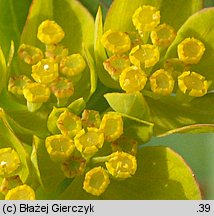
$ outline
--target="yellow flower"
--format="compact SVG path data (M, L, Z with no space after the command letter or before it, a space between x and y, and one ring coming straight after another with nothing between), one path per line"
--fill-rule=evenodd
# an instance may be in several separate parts
M198 97L204 96L206 94L210 84L205 78L205 77L197 73L188 71L184 71L178 78L178 85L181 91L185 94L187 93L189 96Z
M125 33L120 31L116 31L109 29L111 30L106 31L103 35L101 39L101 42L106 49L113 53L117 54L121 54L126 52L129 51L129 50L131 46L131 41L128 35L128 34Z
M153 44L157 46L161 46L165 47L170 45L175 38L176 34L176 33L173 28L165 23L158 26L151 32L150 36Z
M146 74L142 70L135 66L131 66L123 70L119 78L119 83L122 89L128 93L136 92L141 90L145 87L147 80Z
M135 174L137 167L136 157L130 154L123 152L113 152L109 157L109 159L105 164L108 171L113 177L118 178L124 179L130 177Z
M139 45L133 48L129 54L130 62L138 67L142 67L140 66L147 68L154 66L159 60L160 55L159 52L158 47L157 47L154 45L148 44L144 44L146 45Z
M25 184L23 185L21 185L11 189L12 190L9 190L5 197L5 200L35 200L35 193L33 189L29 186Z
M57 79L58 75L58 64L54 62L49 59L42 59L42 60L37 63L37 64L32 66L32 76L36 82L41 83L48 84L52 82Z
M50 93L50 92L49 88L42 84L38 83L30 83L26 85L25 85L23 89L23 92L24 96L28 102L37 103L41 103L45 102L49 99Z
M102 148L104 141L104 135L99 129L95 128L87 128L87 132L83 129L77 133L77 134L74 138L74 142L77 149L83 156L83 157L88 158L92 156L101 148Z
M83 189L89 193L96 196L100 196L107 188L110 182L109 177L105 169L101 167L95 167L86 173L85 178L83 185Z
M204 53L205 49L205 47L203 43L197 39L193 38L187 38L182 41L178 46L177 48L178 54L180 60L187 64L197 64L201 59Z
M60 63L60 72L65 75L70 77L73 76L79 75L85 68L86 66L85 60L83 58L80 54L73 54L69 56L63 57Z
M101 121L99 112L94 110L89 110L85 109L82 114L82 118L81 118L83 126L83 127L87 128L88 127L92 127L99 128L100 124Z
M71 156L75 148L74 142L68 137L60 134L58 135L53 135L46 138L45 143L47 151L49 154L52 160L57 161L64 161L68 160Z
M123 121L121 115L117 113L111 112L113 113L110 113L104 114L103 118L102 118L100 126L100 130L103 131L104 135L106 141L110 142L114 141L120 137L123 133Z
M56 44L60 42L64 37L64 32L62 28L54 21L49 20L45 20L39 25L38 29L37 38L43 43L48 45L51 44Z
M138 8L137 8L132 17L132 20L135 27L138 31L144 32L148 32L153 30L160 22L160 11L156 10L158 9L154 7L149 5L144 5Z
M82 129L82 125L81 120L78 116L66 110L59 116L59 117L57 121L57 126L63 135L67 135L72 138Z
M7 176L11 175L17 170L20 165L20 161L19 157L17 153L14 149L10 148L1 148L0 151L0 176Z
M21 44L18 50L18 54L21 60L22 59L25 63L30 64L34 64L41 60L43 58L43 54L41 50L39 48L29 45L25 44Z
M105 69L110 75L114 80L118 80L121 73L124 69L130 66L130 61L128 56L123 55L123 56L118 55L114 55L110 57L110 58L103 62L103 65Z
M27 76L23 75L18 75L20 76L16 76L10 77L8 85L8 91L16 95L23 95L23 88L24 88L26 84L32 83L32 82Z
M170 73L164 70L164 69L160 69L156 71L150 76L150 81L151 89L155 94L164 95L170 95L172 93L174 86L174 81Z

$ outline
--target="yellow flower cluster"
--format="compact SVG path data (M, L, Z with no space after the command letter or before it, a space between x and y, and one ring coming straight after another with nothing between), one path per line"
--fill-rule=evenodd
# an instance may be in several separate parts
M49 116L47 125L52 135L47 137L45 141L45 145L48 153L53 161L61 163L61 168L64 174L68 178L72 178L78 175L84 174L87 164L93 164L105 162L106 168L99 166L93 168L86 173L83 187L87 192L98 196L104 192L110 182L110 177L122 179L130 177L135 173L137 166L135 157L137 148L137 142L133 148L133 140L126 139L126 143L124 141L124 145L127 148L123 148L122 140L124 140L123 131L123 118L119 113L111 112L104 114L102 118L100 117L99 112L92 110L84 110L81 118L73 113L67 108L54 108ZM112 154L105 156L99 157L103 148L112 149ZM53 127L54 124L57 127Z
M120 86L125 92L130 93L141 91L146 88L151 90L156 95L165 96L170 95L178 90L173 88L178 86L180 91L189 96L200 97L207 93L210 83L201 75L195 72L190 72L188 69L190 64L197 64L203 56L205 49L204 44L199 40L195 38L187 38L178 45L177 50L178 58L174 59L166 59L162 68L153 70L153 66L157 65L161 67L160 57L162 51L169 47L176 37L176 33L172 27L166 23L160 24L161 13L156 7L148 5L143 5L136 9L132 17L132 22L136 30L137 31L124 32L114 29L110 29L105 32L101 38L101 42L108 52L109 58L102 63L105 69L114 80L119 82ZM173 67L178 63L185 65L179 72ZM151 40L152 44L147 43ZM178 83L175 85L176 78Z
M1 148L0 151L0 177L3 178L0 188L0 192L5 195L5 199L8 200L34 200L35 198L35 193L33 189L29 186L25 184L23 184L18 175L17 176L19 170L21 167L21 162L17 152L13 149L9 147L7 148Z
M38 48L31 45L25 44L21 44L18 50L18 54L20 58L26 63L32 65L31 75L32 79L24 75L21 75L10 77L8 85L8 90L15 95L23 96L27 101L28 110L33 112L40 108L43 103L47 102L50 98L51 92L56 98L58 106L64 106L68 101L69 97L73 95L74 91L74 82L80 79L83 70L85 69L86 65L84 58L78 53L73 54L69 55L68 51L69 50L62 45L58 43L63 40L65 34L63 30L56 22L49 20L45 20L39 25L38 30L37 37L45 46L45 54Z

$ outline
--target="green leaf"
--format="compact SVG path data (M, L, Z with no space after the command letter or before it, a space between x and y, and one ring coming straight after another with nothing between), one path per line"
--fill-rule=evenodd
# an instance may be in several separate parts
M8 123L7 121L5 111L4 113L3 109L0 109L0 132L1 130L0 136L0 140L1 140L0 144L0 148L10 147L15 149L20 157L21 165L20 169L18 173L23 183L24 183L31 177L30 174L32 175L33 174L33 170L31 174L30 171L32 165L30 161L30 158L23 145L18 139L15 135L12 129Z
M100 197L96 197L86 193L82 188L83 182L83 177L76 178L66 190L61 194L60 199L103 199L110 200L108 199L119 200L182 200L197 200L202 198L198 183L197 183L191 170L182 157L168 147L159 146L157 147L145 147L140 150L138 160L138 166L136 174L132 177L126 180L122 181L118 181L114 179L111 179L111 183L107 189Z
M4 55L0 46L0 95L3 88L5 88L6 84L6 75L7 77L6 72L6 63Z
M109 29L113 29L125 31L131 31L135 29L132 23L132 16L135 10L141 5L149 5L156 6L161 12L161 23L165 22L173 26L177 30L184 22L187 18L195 12L202 8L202 0L181 0L177 1L165 0L125 0L127 1L121 0L114 0L107 15L104 27L105 27L105 31Z
M31 159L37 174L40 183L44 190L47 192L55 191L57 187L60 183L65 177L60 167L60 163L55 163L51 160L49 155L46 150L44 140L37 138L39 137L34 136L33 141L33 150L31 155Z
M100 7L99 6L95 21L95 28L94 47L95 57L96 63L97 73L102 83L111 88L119 88L119 84L111 78L111 77L108 73L104 68L103 66L103 62L107 59L107 56L104 48L102 44L101 43L101 38L103 34L103 27L102 12Z
M76 100L70 104L67 108L72 112L77 115L81 114L81 112L85 109L86 103L83 98L80 98Z
M108 102L111 108L117 112L132 116L142 120L150 121L150 113L149 108L143 96L140 92L136 92L138 93L108 93L104 95L104 96Z
M213 41L214 33L214 27L213 23L214 15L214 8L209 8L200 11L191 16L184 24L180 29L177 34L177 36L174 41L169 48L167 54L166 53L166 58L177 57L177 47L179 43L183 40L188 37L193 37L203 42L206 48L203 56L200 62L198 64L190 66L190 70L201 74L206 77L207 81L208 80L214 81L214 76L213 69L214 65L213 61L214 55L214 45ZM214 82L212 82L211 89L214 89Z
M191 132L191 129L195 129L196 126L192 127L191 125L202 124L214 124L214 94L208 94L202 97L193 99L190 103L181 103L177 101L172 97L165 100L155 100L147 97L146 99L150 108L152 119L154 123L154 134L159 135L175 129L184 127L189 125L188 132ZM208 131L210 131L210 126L212 129L212 125L203 127L203 132Z
M11 40L13 40L16 48L18 47L21 33L26 19L31 0L20 1L8 0L0 0L0 12L1 10L0 17L0 44L7 59L7 55L9 51L10 47Z

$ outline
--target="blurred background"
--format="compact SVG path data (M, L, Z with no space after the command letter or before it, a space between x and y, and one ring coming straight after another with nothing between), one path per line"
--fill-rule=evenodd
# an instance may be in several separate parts
M176 134L161 138L154 138L148 143L145 145L163 145L168 146L180 154L186 161L190 166L194 173L200 185L204 198L205 199L214 199L214 134L210 134ZM112 2L112 0L79 0L83 5L88 8L88 9L94 17L97 11L98 5L100 5L105 16L108 9ZM214 0L204 0L204 7L210 7L214 6Z

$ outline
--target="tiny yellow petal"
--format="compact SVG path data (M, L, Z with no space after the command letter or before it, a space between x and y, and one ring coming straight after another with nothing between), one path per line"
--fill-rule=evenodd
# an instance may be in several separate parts
M101 42L106 49L113 53L117 54L121 54L126 52L129 51L129 50L131 46L131 41L128 35L124 32L119 31L115 31L110 29L111 30L106 31L103 35L101 39Z
M205 47L203 43L199 40L192 37L193 38L187 38L185 39L179 44L177 48L178 54L180 60L187 64L197 64L201 59L204 53L205 49Z
M99 112L94 110L84 110L82 114L82 120L81 118L83 126L83 127L87 128L88 127L92 127L99 128L101 120Z
M89 193L96 196L100 196L103 192L104 193L108 186L110 182L108 174L104 168L100 167L95 167L86 173L85 178L83 185L83 189Z
M140 91L145 87L147 80L146 74L142 70L135 66L131 66L123 70L119 78L119 83L122 89L128 93L130 93Z

